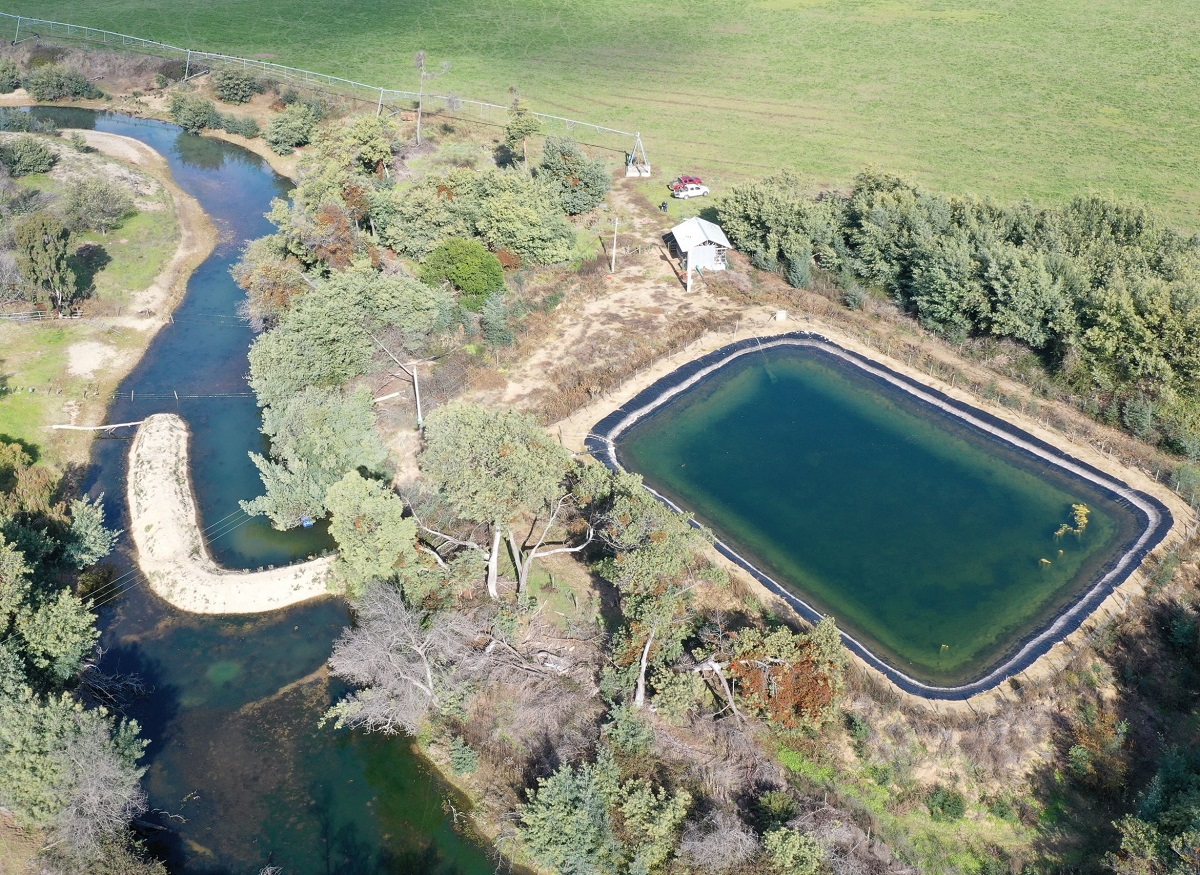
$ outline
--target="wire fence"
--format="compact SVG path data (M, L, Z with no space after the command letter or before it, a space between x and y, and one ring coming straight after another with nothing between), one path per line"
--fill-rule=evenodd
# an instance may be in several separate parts
M74 24L0 13L0 25L12 24L14 45L27 39L84 43L110 49L143 53L180 62L185 80L205 74L215 67L239 69L294 86L327 91L376 107L377 112L397 112L414 110L420 101L425 112L438 111L453 117L494 126L503 126L508 122L509 106L464 98L451 94L428 94L367 84L344 78L265 61L196 50L124 34ZM640 143L640 134L557 115L531 112L541 123L545 134L565 134L594 146L633 155Z

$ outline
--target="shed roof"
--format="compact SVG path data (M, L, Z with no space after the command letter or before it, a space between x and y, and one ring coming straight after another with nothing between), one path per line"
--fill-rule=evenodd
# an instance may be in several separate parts
M714 243L726 249L733 249L732 245L720 227L716 224L698 217L693 217L671 229L671 233L674 238L679 249L685 253L699 245L706 243Z

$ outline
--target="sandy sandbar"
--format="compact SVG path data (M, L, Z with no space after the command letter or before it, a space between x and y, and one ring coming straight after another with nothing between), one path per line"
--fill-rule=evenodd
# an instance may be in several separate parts
M131 534L137 550L137 562L156 594L180 610L201 614L244 614L271 611L329 594L325 583L333 557L326 557L295 565L256 572L237 572L222 568L214 561L202 536L188 466L189 433L184 420L173 414L155 414L143 421L131 446L127 489Z

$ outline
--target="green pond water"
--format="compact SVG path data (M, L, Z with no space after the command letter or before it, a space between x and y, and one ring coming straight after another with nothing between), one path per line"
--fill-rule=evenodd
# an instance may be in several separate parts
M744 355L664 405L617 438L620 463L710 526L724 542L844 628L885 661L922 681L947 685L975 679L1099 577L1102 568L1140 527L1134 514L1082 480L979 431L825 351L810 347L782 347ZM1072 504L1085 503L1092 513L1082 535L1054 536L1061 525L1072 522Z
M338 873L397 873L404 875L484 875L496 869L488 849L454 822L451 811L467 807L412 750L404 738L385 738L318 727L318 719L345 689L323 671L334 639L351 620L343 602L331 598L263 616L211 618L182 614L153 597L131 565L128 540L123 538L119 585L98 591L106 669L141 674L154 691L128 709L151 742L146 761L151 820L167 831L146 833L151 849L166 859L172 872L199 875L252 874L271 862L290 875ZM231 568L252 568L295 561L331 546L324 531L277 532L262 518L246 518L237 505L263 489L247 452L264 449L259 411L246 383L247 351L254 335L236 313L243 294L228 274L245 242L273 230L264 217L272 198L286 196L291 186L260 158L236 146L184 133L170 124L81 110L35 109L65 127L93 128L142 140L166 156L177 184L197 198L221 232L216 250L194 273L172 323L161 330L110 406L108 422L128 422L165 410L183 415L192 433L191 469L201 517L215 558ZM111 525L129 530L124 494L128 441L99 439L94 446L88 488L92 496L104 492Z

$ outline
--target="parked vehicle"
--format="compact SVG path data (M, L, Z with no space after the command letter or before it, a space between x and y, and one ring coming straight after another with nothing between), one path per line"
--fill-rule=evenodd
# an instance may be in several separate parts
M682 186L671 193L674 198L684 199L701 196L708 196L710 191L707 186L700 184L691 184L690 183Z
M700 177L688 175L681 175L668 183L668 188L673 192L682 187L689 184L698 185L702 185L702 180Z

